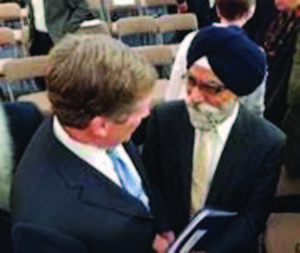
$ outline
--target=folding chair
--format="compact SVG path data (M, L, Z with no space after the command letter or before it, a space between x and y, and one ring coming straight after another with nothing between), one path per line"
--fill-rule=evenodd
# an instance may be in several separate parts
M171 15L164 15L158 18L157 17L157 21L159 28L163 44L175 44L180 43L187 34L198 29L197 19L195 14L173 14Z
M21 17L21 10L20 6L16 3L3 3L1 4L0 5L0 26L4 26L12 28L16 28L19 29L24 26L23 21Z
M141 0L141 11L143 15L149 15L153 16L158 17L162 15L174 13L177 13L177 4L176 0Z
M27 26L25 26L21 29L15 29L11 31L13 32L16 45L17 54L17 58L25 57L29 56L28 50L29 46L29 27Z
M149 62L149 63L155 67L158 73L159 78L162 79L169 79L172 65L173 65L175 54L173 46L165 45L157 45L153 46L147 46L137 47L133 48L133 50L143 55Z
M17 54L15 37L12 29L11 29L7 27L0 27L0 57L1 59L6 58L17 58Z
M120 19L114 23L113 22L112 29L113 32L121 41L130 46L134 46L153 45L159 44L159 31L158 26L156 21L153 17L149 16L141 16L137 17L132 17L124 18Z
M4 77L7 82L7 91L9 95L10 100L13 101L14 99L14 92L18 95L38 91L33 78L40 77L44 76L48 68L48 56L35 56L33 57L27 57L18 59L14 59L4 64L3 69Z
M28 102L34 104L39 110L43 116L48 116L52 114L51 106L50 102L48 98L48 95L47 91L41 91L43 92L38 92L30 94L23 95L19 96L17 100L21 102Z

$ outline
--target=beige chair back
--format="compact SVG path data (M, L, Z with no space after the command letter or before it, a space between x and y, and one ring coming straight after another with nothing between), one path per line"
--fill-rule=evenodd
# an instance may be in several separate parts
M29 102L34 104L40 111L44 116L48 116L52 113L51 104L49 100L47 91L42 91L44 92L39 92L25 95L19 96L17 100L23 102ZM156 81L156 84L152 94L152 105L156 105L163 102L165 92L169 83L169 80L165 79L161 79Z
M22 80L26 80L31 79L37 77L41 77L45 75L49 65L48 57L46 56L34 56L32 57L27 57L16 59L9 61L4 65L3 70L6 79L10 81Z
M11 29L7 27L0 27L0 45L15 45L16 43L14 34L12 29Z
M156 66L161 65L159 66L168 65L172 65L175 57L174 50L173 46L163 45L156 45L152 46L149 46L133 47L133 50L139 53L149 61L152 65Z
M51 115L52 111L50 102L48 98L48 94L47 91L42 91L44 92L39 92L25 95L19 96L17 100L23 102L29 102L34 104L44 116L46 116Z
M139 16L137 17L133 17L123 18L118 20L114 23L113 24L112 28L113 32L119 39L123 36L127 35L138 34L146 33L151 34L158 34L159 29L156 21L153 17L149 16Z
M161 17L157 18L159 29L161 33L173 31L195 30L196 30L198 26L197 21L195 14L190 13L188 14L178 14L162 15Z
M36 77L41 77L45 75L49 65L47 56L36 56L32 57L29 57L14 59L7 61L3 66L2 70L3 74L3 78L7 81L6 84L9 94L10 100L14 102L14 96L11 85L15 82L13 81L19 81L30 80Z
M21 10L20 6L16 3L1 3L0 6L0 24L4 25L4 22L7 21L18 21L21 23L22 23L21 18Z

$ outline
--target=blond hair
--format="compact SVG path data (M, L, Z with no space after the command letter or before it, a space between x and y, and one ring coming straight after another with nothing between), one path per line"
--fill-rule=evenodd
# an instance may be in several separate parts
M50 53L50 59L51 67L46 76L49 93L49 98L51 102L53 111L57 116L63 125L79 128L85 128L91 119L98 115L104 115L110 117L115 117L125 112L137 101L139 97L150 92L154 85L156 77L155 70L142 58L122 43L106 35L68 35L56 45Z

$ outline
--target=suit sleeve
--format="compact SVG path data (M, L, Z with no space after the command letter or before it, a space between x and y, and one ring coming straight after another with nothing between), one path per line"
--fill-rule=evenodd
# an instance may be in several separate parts
M22 222L19 222L13 226L12 232L12 236L14 245L14 253L54 253L86 253L88 252L85 246L80 242L74 238L53 229L43 227L39 225Z
M258 171L251 196L244 210L236 220L232 223L230 227L216 238L211 244L207 246L206 251L210 253L227 253L238 252L249 253L258 252L258 242L259 234L263 231L270 209L271 204L274 197L282 163L282 153L283 145L277 143L270 147L268 151L265 154L265 160L261 162L260 169Z

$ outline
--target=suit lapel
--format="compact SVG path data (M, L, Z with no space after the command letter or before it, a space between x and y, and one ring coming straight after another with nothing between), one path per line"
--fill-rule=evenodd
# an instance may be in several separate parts
M143 204L137 199L130 195L126 190L122 189L115 184L100 173L96 172L98 174L87 180L83 179L87 184L82 189L81 193L79 197L82 202L91 205L96 206L132 216L142 216L146 218L151 218L150 214Z
M193 159L194 133L194 129L190 122L186 106L183 101L180 115L178 114L179 119L177 120L178 124L176 127L178 141L179 145L177 145L180 151L176 152L180 155L179 161L180 161L178 168L180 168L180 179L181 177L183 187L182 188L182 197L183 205L188 208L188 215L190 211L191 191L191 181L192 175Z
M68 187L78 194L78 198L82 203L112 210L124 214L136 216L142 216L148 218L152 217L151 216L145 207L140 201L132 196L103 175L94 168L70 151L60 142L55 137L52 130L53 121L50 120L47 127L48 144L53 147L52 155L55 156L52 160L54 164L52 165Z

